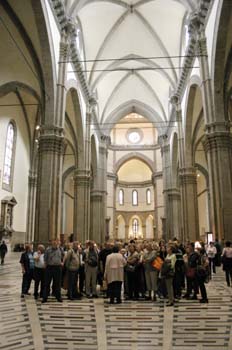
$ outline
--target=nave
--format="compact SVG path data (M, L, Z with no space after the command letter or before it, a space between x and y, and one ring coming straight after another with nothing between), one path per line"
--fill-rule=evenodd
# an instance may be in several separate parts
M80 301L69 301L64 297L64 302L60 304L51 299L45 304L34 300L33 295L21 299L21 270L19 262L20 253L8 253L5 265L0 266L0 349L9 350L17 350L21 349L28 350L74 349L83 350L148 350L152 349L167 350L202 350L211 349L232 350L232 288L226 286L224 275L221 268L217 268L217 272L212 281L207 284L209 303L203 305L196 301L182 299L172 308L165 307L164 300L159 299L156 303L148 301L125 301L119 305L109 305L103 298L93 299L84 298Z

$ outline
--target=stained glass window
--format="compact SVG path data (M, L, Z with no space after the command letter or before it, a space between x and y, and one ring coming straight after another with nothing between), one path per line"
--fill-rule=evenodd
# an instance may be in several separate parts
M8 187L10 187L12 182L12 178L13 160L14 153L15 135L15 128L13 124L14 123L9 123L7 131L6 145L5 150L4 168L3 173L3 185L5 185Z

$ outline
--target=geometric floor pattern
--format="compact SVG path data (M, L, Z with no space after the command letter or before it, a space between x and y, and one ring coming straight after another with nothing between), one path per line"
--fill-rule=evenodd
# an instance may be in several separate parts
M84 298L80 301L69 301L64 298L64 302L61 304L52 299L47 303L42 305L40 301L35 302L32 296L28 296L24 299L20 299L21 285L21 268L19 262L20 253L7 253L4 266L0 266L0 349L5 350L61 350L71 349L82 350L149 350L153 349L168 350L217 350L232 350L232 288L226 286L224 274L219 267L216 274L207 286L209 304L201 304L197 301L180 300L173 308L167 308L161 300L157 302L134 302L126 301L119 305L108 305L102 298L91 300Z

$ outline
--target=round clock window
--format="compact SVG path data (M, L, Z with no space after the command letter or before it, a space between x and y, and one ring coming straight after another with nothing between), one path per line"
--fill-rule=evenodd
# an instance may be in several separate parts
M134 130L129 130L127 134L127 138L130 143L135 144L139 143L141 141L142 137L142 135L141 130L137 130L133 129Z

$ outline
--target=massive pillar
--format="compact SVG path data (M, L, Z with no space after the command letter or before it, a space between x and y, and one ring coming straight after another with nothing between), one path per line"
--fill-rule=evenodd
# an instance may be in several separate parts
M52 101L46 100L45 115L40 130L39 144L38 179L36 201L36 215L35 236L34 238L35 242L43 242L46 244L50 239L59 237L61 233L61 203L62 181L63 160L64 146L64 135L65 105L66 94L65 87L67 72L67 62L69 57L70 45L75 29L71 26L63 30L60 43L59 66L57 85L56 92L57 92L55 113L51 115L52 107Z
M199 222L198 213L197 190L197 183L196 168L180 168L180 172L179 176L180 180L181 202L182 206L183 226L183 240L197 240L199 237Z
M83 168L79 168L75 171L74 178L74 238L82 242L90 238L90 195L91 173L90 163L91 155L91 139L90 135L92 115L92 111L93 105L89 104L88 109L86 115L86 125L84 139L84 161Z
M89 238L90 220L90 170L86 170L76 169L74 176L74 239L79 241L83 243Z
M225 120L224 105L220 103L218 108L216 97L215 95L215 108L213 104L212 83L209 72L207 47L205 34L203 30L199 32L198 44L199 58L201 71L202 85L203 104L206 123L206 130L205 134L204 145L207 157L209 176L210 202L210 227L216 238L223 239L232 239L232 233L231 231L232 223L232 140L230 132L230 126L227 120Z
M168 226L171 234L171 238L175 237L182 241L183 237L182 238L181 225L181 198L179 189L175 188L169 188L167 191L168 201L169 205L168 220Z
M168 190L170 186L170 170L171 172L170 163L170 145L168 144L166 135L164 135L160 137L161 147L162 160L163 172L163 186L164 206L164 215L163 222L165 222L165 224L163 228L163 238L167 240L171 238L172 235L171 230L169 216L169 205L168 194Z
M182 113L180 103L178 96L172 95L171 102L175 109L176 116L176 120L178 124L178 139L179 161L179 175L180 183L181 205L181 230L180 234L179 234L183 241L188 240L195 240L199 238L199 221L198 212L197 191L196 170L192 164L186 164L185 157L184 146L184 142L182 120Z
M58 237L61 232L60 224L61 212L61 195L62 177L64 142L63 130L64 129L52 126L42 126L39 141L39 158L36 203L36 215L35 236L34 238L35 242L42 242L46 244L50 239Z

